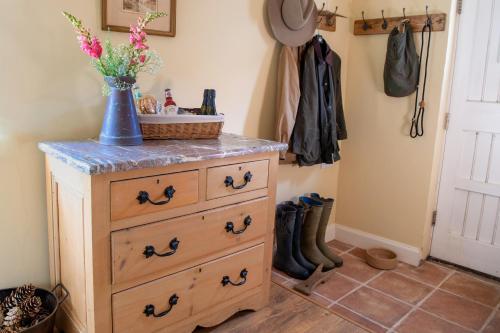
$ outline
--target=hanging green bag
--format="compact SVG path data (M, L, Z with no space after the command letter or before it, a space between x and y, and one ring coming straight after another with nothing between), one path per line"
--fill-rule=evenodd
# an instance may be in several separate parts
M403 21L400 27L395 27L391 32L388 39L387 52L384 73L384 88L386 95L394 97L403 97L408 96L415 92L417 88L419 76L419 58L417 54L412 30L408 21Z

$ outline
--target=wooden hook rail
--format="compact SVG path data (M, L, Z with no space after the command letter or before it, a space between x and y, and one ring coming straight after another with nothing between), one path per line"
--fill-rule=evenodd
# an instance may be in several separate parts
M321 30L333 32L337 31L336 30L336 17L337 15L332 12L325 10L321 10L318 14L318 29Z
M325 3L323 3L323 5L321 9L318 14L318 19L317 28L320 30L328 31L332 32L336 31L336 25L337 17L346 18L348 18L347 17L336 12L338 11L338 6L336 7L334 12L326 10L325 9Z
M421 32L429 16L425 15L380 18L372 19L366 19L356 20L354 23L354 35L365 35L388 34L405 19L408 19L413 32ZM442 13L437 14L428 14L432 21L432 31L444 31L446 26L446 14Z

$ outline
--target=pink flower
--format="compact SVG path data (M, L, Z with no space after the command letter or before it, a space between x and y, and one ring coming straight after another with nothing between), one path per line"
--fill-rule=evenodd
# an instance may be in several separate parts
M141 50L145 50L149 48L145 43L146 42L147 34L138 26L131 26L130 29L129 41L135 48Z
M135 48L139 50L146 50L150 48L142 42L136 42L135 44Z
M79 36L78 39L79 39L81 44L80 46L83 52L84 52L90 56L97 59L101 57L102 53L102 47L99 40L95 37L94 37L90 40L85 36Z
M142 54L143 55L140 55L139 59L141 63L144 63L146 60L146 55Z

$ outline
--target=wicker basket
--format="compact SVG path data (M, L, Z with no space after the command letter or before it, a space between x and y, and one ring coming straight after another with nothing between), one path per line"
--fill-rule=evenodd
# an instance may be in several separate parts
M144 139L215 139L220 136L224 122L224 115L212 116L182 115L172 116L150 115L139 115L140 124Z

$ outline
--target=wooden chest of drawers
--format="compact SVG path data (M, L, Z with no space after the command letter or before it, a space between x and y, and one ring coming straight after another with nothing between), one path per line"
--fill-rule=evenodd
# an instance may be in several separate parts
M58 326L67 333L80 332L190 332L198 326L210 327L218 324L243 309L258 310L268 302L270 283L278 152L286 146L263 140L254 140L250 151L246 144L233 154L200 155L194 162L183 154L185 161L172 163L170 159L158 161L157 154L154 167L145 167L120 155L104 163L97 154L110 154L109 147L102 153L103 147L91 142L85 143L97 150L90 152L74 143L46 143L39 146L48 154L46 159L50 262L52 284L63 283L71 294L58 315ZM205 145L219 145L226 140L243 139L234 135L215 140L203 140ZM73 145L70 153L62 147ZM155 142L155 149L166 149ZM146 148L135 147L136 152ZM186 150L191 143L185 141Z

